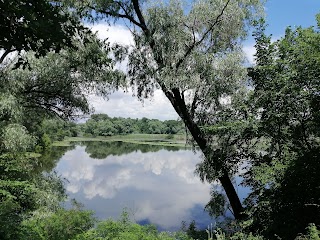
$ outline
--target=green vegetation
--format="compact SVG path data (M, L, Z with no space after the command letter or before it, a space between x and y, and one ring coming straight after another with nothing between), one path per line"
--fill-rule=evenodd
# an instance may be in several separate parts
M214 161L212 145L215 139L201 127L215 123L216 114L222 110L223 106L221 99L246 86L246 72L243 63L244 58L239 42L246 36L248 27L260 14L262 3L258 0L214 1L198 1L190 2L186 12L184 2L179 0L163 1L158 4L151 2L141 2L137 0L127 1L82 1L69 0L70 5L78 10L80 14L94 20L103 19L107 21L128 20L134 27L134 43L130 50L124 45L122 51L117 51L119 60L128 59L128 71L126 75L131 86L135 88L138 98L143 99L151 96L156 89L161 89L187 128L193 141L199 148L208 161ZM231 180L229 169L225 167L225 159L220 158L223 164L211 164L215 172L219 173L217 177L225 190L233 212L237 219L241 218L243 207ZM235 161L232 168L239 166ZM91 15L94 9L95 14Z
M89 120L85 124L81 125L81 129L85 136L108 136L130 134L134 133L137 134L174 134L183 133L185 130L183 122L181 121L170 120L162 121L155 119L149 119L145 118L139 119L124 118L118 117L112 118L105 114L93 114Z
M78 208L63 210L59 205L66 198L62 180L51 171L55 164L54 159L62 155L65 149L52 151L52 142L66 139L62 144L68 147L71 141L90 140L87 151L99 158L123 151L131 151L129 145L124 145L126 149L97 151L95 141L106 141L106 145L114 144L118 141L139 143L141 152L151 148L148 144L177 146L185 126L193 141L203 154L203 161L197 165L197 173L202 180L212 183L219 179L223 189L213 188L207 210L213 215L222 215L230 208L235 218L225 222L223 229L216 232L208 231L208 238L229 239L319 239L320 215L320 161L320 80L320 15L317 15L318 27L287 29L283 38L272 43L271 38L265 35L263 20L258 20L262 6L260 0L194 1L187 10L180 0L158 2L133 0L109 1L91 0L35 1L0 1L1 56L0 62L0 239L189 239L196 232L192 226L184 233L160 233L152 226L141 226L129 221L126 215L119 221L107 220L96 225L91 213ZM182 121L112 118L104 114L95 114L85 124L79 125L61 120L73 120L78 114L92 114L87 97L91 92L105 96L119 87L131 85L140 99L151 96L156 89L162 89ZM111 46L100 39L82 24L82 17L95 22L102 19L109 21L125 20L134 25L134 44L130 49L126 46ZM256 26L256 65L248 69L244 68L240 40L246 36L248 28L253 22ZM245 165L242 184L252 190L245 201L241 202L231 179ZM128 58L128 72L124 73L114 69L115 64ZM199 231L198 238L205 238ZM151 146L156 150L162 146ZM11 58L10 53L18 54Z
M47 215L42 215L36 216L23 222L23 230L19 238L15 239L34 240L40 240L44 239L53 240L93 240L97 239L104 240L118 239L143 240L191 240L186 233L182 232L171 233L167 232L158 232L155 226L151 225L142 226L135 223L130 220L127 212L124 211L119 221L112 220L98 221L92 217L92 212L82 210L76 203L73 209L69 210L60 209L54 213Z
M2 31L0 39L0 45L1 51L0 64L0 233L1 239L19 239L22 229L22 222L40 211L44 213L55 212L66 197L61 179L53 173L49 173L54 165L51 156L58 156L60 152L51 153L42 151L50 149L50 140L49 136L38 131L43 119L52 117L71 118L76 112L88 113L89 109L84 90L88 91L99 88L105 93L109 88L104 77L112 71L112 60L105 56L109 51L107 45L99 40L87 29L83 25L79 17L60 5L45 0L33 1L25 1L1 1L0 27ZM11 52L18 53L17 57L9 56ZM34 152L42 154L44 158L40 158Z
M170 120L162 121L155 119L150 119L144 118L140 119L122 118L111 118L106 114L93 114L87 122L82 124L78 124L57 119L45 119L37 128L38 139L37 152L47 148L51 145L56 146L71 146L71 142L92 141L120 141L134 143L155 145L174 146L186 147L186 140L184 124L180 121Z
M246 183L254 190L247 199L250 219L253 219L252 229L259 229L262 234L269 238L274 238L274 233L284 239L292 239L299 233L303 232L310 222L320 226L320 213L319 208L320 190L317 186L320 176L317 171L319 167L320 146L316 139L319 138L320 103L319 92L320 88L318 67L320 66L320 15L318 15L318 27L287 29L284 37L274 43L263 32L263 25L259 27L255 34L257 41L257 65L249 72L255 88L252 98L256 110L261 109L261 118L257 125L257 131L254 137L263 136L269 143L263 154L256 154L252 162L251 175L246 176Z
M56 146L70 146L71 142L84 141L119 141L146 144L186 147L186 142L185 129L182 121L169 120L163 121L155 119L150 119L144 118L140 119L122 118L111 118L106 114L93 114L87 122L82 124L77 124L73 122L64 121L60 119L44 119L36 129L36 133L38 136L37 151L39 152L47 148L51 145Z
M116 141L101 142L99 141L93 141L91 142L83 142L83 144L86 148L85 150L88 155L89 153L91 158L104 159L108 157L110 155L116 156L120 156L124 154L128 154L132 152L139 151L143 153L160 151L161 149L165 149L169 151L177 151L181 149L181 147L179 146L169 146L161 144L156 145L148 144L135 143L131 143Z
M173 138L168 138L169 135L165 134L130 134L126 135L119 135L107 137L68 137L61 141L53 142L52 145L55 146L71 146L75 142L95 141L104 142L115 142L119 141L123 142L140 144L155 145L167 146L184 147L191 147L186 144L186 140L185 135L173 135Z

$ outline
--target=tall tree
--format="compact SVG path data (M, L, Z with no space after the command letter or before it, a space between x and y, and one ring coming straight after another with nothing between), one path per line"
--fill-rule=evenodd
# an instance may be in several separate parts
M238 196L230 179L229 172L222 160L219 165L212 157L211 152L212 139L200 127L213 121L222 103L222 99L240 86L245 75L242 65L243 57L240 48L239 40L245 36L247 28L252 20L259 11L261 4L259 0L196 1L189 5L184 6L182 1L144 2L136 0L112 1L91 1L67 1L72 3L81 10L83 15L98 19L102 18L123 19L130 21L134 26L133 32L135 44L129 54L129 78L132 85L136 87L138 98L149 97L155 89L160 87L178 114L184 122L192 137L203 153L206 159L218 173L218 177L227 195L236 218L241 218L242 206ZM93 9L96 13L91 15Z
M266 147L256 156L256 160L252 162L251 170L245 175L247 183L253 190L247 200L253 222L252 228L257 229L269 238L276 239L275 234L284 239L292 239L299 233L304 232L309 223L314 223L319 226L320 213L319 164L320 148L319 144L320 122L319 116L320 96L320 74L319 70L320 64L320 15L317 15L318 27L287 29L284 37L273 43L263 32L264 28L260 26L255 34L257 41L256 45L257 51L257 65L249 71L254 87L254 92L252 100L259 114L258 134L253 137L263 137L263 142Z

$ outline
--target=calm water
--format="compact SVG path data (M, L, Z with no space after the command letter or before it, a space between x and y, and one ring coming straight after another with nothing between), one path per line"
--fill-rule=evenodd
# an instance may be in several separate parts
M190 222L195 219L199 227L205 227L213 221L203 209L210 198L210 185L202 183L194 174L195 166L200 160L200 154L184 149L124 143L120 142L85 142L78 145L73 149L66 152L60 159L56 167L57 172L63 177L67 179L66 188L69 196L84 204L85 209L93 210L100 219L112 218L117 219L124 208L128 209L134 220L140 223L152 223L162 230L176 230L180 228L182 221Z

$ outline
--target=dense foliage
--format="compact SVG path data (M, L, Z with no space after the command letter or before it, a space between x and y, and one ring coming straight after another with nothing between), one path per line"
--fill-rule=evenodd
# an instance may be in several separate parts
M24 51L34 51L37 56L44 56L48 51L53 50L57 52L66 47L70 47L75 48L73 37L77 34L81 34L87 31L82 25L79 19L65 8L62 8L60 3L53 4L49 1L43 0L14 0L10 1L0 1L0 29L1 33L0 48L4 50L0 58L0 64L2 64L9 53L14 52L20 54ZM21 56L16 64L17 67L26 61Z
M310 222L320 226L320 191L319 186L320 176L318 171L320 166L319 126L320 86L319 76L320 56L320 19L318 15L318 28L313 27L307 28L287 29L284 37L272 44L269 37L264 36L261 26L257 31L255 35L257 39L257 65L249 71L254 87L252 99L260 116L258 127L255 137L263 138L266 147L260 153L256 155L249 172L245 175L247 183L253 190L248 199L248 204L253 222L253 229L258 229L267 237L274 238L274 233L284 239L293 239L299 232L303 232Z
M93 212L82 210L77 203L72 209L68 210L60 209L53 213L36 216L23 222L23 229L18 239L31 240L40 240L44 239L49 240L94 240L98 239L103 240L130 239L128 240L192 240L186 233L182 232L171 233L163 232L158 232L155 226L151 225L142 226L135 223L130 220L127 212L124 211L121 217L118 221L109 219L110 220L98 221L93 217Z
M175 134L184 132L184 125L182 121L178 121L172 120L161 121L157 119L150 119L144 118L140 119L136 119L117 117L112 118L105 114L93 114L87 122L81 126L82 131L87 135L96 136L107 136L127 134L135 133L152 134Z

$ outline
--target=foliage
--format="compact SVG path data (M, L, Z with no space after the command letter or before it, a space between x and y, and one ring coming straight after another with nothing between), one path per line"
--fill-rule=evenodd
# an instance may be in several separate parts
M228 236L221 230L219 229L215 231L215 236L217 240L261 240L266 239L262 236L256 235L254 235L251 233L238 232L230 236ZM300 234L293 239L297 240L316 240L320 239L320 232L314 224L309 224L309 225L306 230L307 230L305 235Z
M50 212L55 210L65 196L61 180L54 174L43 173L43 169L51 171L53 166L46 161L50 158L48 154L40 161L37 154L29 152L36 151L40 152L49 147L51 140L50 135L43 132L39 126L44 118L55 116L66 119L82 113L89 113L90 109L86 97L89 92L106 94L110 89L111 84L116 87L120 76L113 72L113 63L108 55L110 48L106 43L101 41L80 23L80 18L74 13L57 2L43 0L31 1L26 0L20 1L13 1L0 1L0 28L2 32L0 39L0 48L4 50L0 58L0 223L0 233L1 239L18 239L22 220L42 209ZM54 137L61 138L64 134L60 129ZM8 57L11 52L17 53L18 57Z
M217 240L250 240L261 240L265 239L261 236L255 236L251 233L247 234L242 232L238 232L231 236L225 236L227 235L220 230L216 230L215 232L215 236Z
M84 211L76 206L72 209L68 210L60 209L52 213L39 215L31 218L23 222L23 230L20 239L40 240L44 239L49 240L57 240L55 239L64 240L73 239L77 236L88 230L94 226L95 220L92 215L94 214L89 211Z
M81 240L93 240L97 239L106 240L126 239L135 240L190 240L190 238L185 234L181 232L172 233L166 232L158 232L154 225L147 225L143 226L130 221L126 212L124 212L121 219L117 221L112 220L108 220L104 221L98 223L96 227L78 236L74 239Z
M38 208L46 206L47 211L55 209L64 198L64 190L61 183L61 180L53 174L41 175L43 174L36 174L38 160L25 154L16 154L8 153L0 155L0 170L1 174L0 181L0 234L3 239L16 239L20 231L20 224L24 217L26 217Z
M3 129L2 138L2 142L4 150L4 151L8 151L17 152L25 151L29 148L34 144L35 140L31 135L29 135L27 130L24 126L17 124L9 124Z
M61 141L66 137L76 137L80 132L80 127L75 123L70 121L66 121L59 119L53 118L51 119L43 119L43 120L40 125L37 126L34 133L38 138L36 149L36 151L42 153L40 152L50 151L51 145L54 141Z
M196 225L196 223L194 220L192 220L188 227L185 221L182 222L181 231L186 233L188 237L192 238L190 239L195 239L204 240L208 239L208 230L198 229Z
M133 133L154 134L175 134L183 132L184 128L182 121L168 120L162 121L155 119L150 119L144 118L140 119L136 119L117 117L112 118L105 114L93 114L89 120L82 126L82 128L85 134L93 136L109 136L127 134Z
M107 47L92 36L92 42L85 45L79 41L78 46L82 48L75 53L71 50L61 52L60 54L50 53L44 57L36 58L31 53L24 56L29 62L31 69L19 69L12 71L10 63L2 70L3 77L0 86L6 86L6 92L10 92L11 96L15 97L15 101L21 106L26 113L24 120L27 125L34 126L30 119L31 115L35 115L32 119L36 119L37 116L42 116L46 114L50 116L55 115L64 118L69 118L76 114L91 112L85 95L91 92L96 93L102 92L105 94L111 88L110 84L115 79L111 77L111 73L113 66L110 60L105 57L109 51ZM117 83L112 83L114 87Z
M15 239L19 230L19 225L22 220L22 214L26 212L31 211L36 209L36 205L35 192L36 190L35 185L28 181L31 177L25 174L27 165L23 168L20 164L21 160L20 158L13 158L9 156L3 156L2 154L0 161L1 166L0 169L1 171L0 186L0 235L5 239Z
M318 185L320 178L316 169L319 169L319 158L320 148L318 140L319 136L319 95L320 87L319 82L320 50L319 46L320 40L319 29L312 27L304 29L300 27L293 30L288 28L284 37L276 42L271 44L270 37L266 37L263 32L263 26L260 25L255 35L257 40L257 65L249 71L254 88L252 99L259 114L258 132L252 137L259 137L268 146L256 156L249 171L244 175L246 185L251 187L253 191L247 199L248 211L252 223L251 229L256 230L272 240L276 235L283 239L292 239L299 233L303 233L310 222L319 226L320 213L319 208L320 191Z
M309 226L307 228L307 234L305 235L301 235L296 237L295 239L298 240L319 240L320 238L320 230L318 230L316 226L313 224L309 224Z
M211 216L220 216L224 215L227 208L227 201L225 195L224 195L217 190L215 189L211 189L210 198L210 200L205 207L205 209L209 214Z
M0 59L0 64L2 64L7 55L11 52L34 51L37 57L40 56L44 56L48 51L53 50L57 52L66 47L76 47L72 40L75 35L85 33L87 30L83 27L78 18L66 9L62 8L61 4L52 2L45 0L24 0L22 1L14 0L12 1L1 1L0 4L1 17L0 26L1 35L0 48L5 50ZM24 62L21 57L15 66L17 67Z

